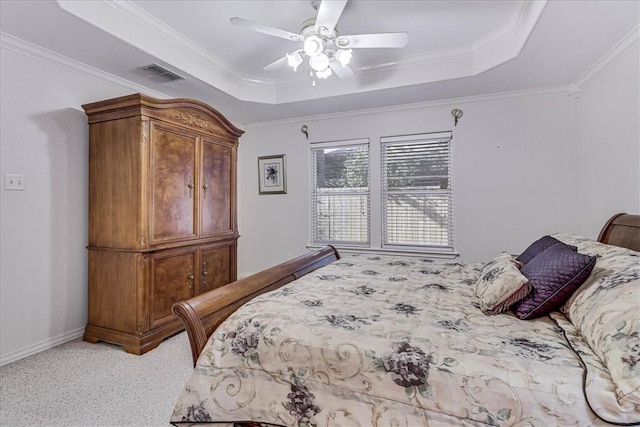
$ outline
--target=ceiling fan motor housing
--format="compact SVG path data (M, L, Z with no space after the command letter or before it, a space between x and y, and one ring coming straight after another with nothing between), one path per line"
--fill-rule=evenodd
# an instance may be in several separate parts
M317 35L331 39L335 39L338 35L337 25L332 32L327 34L322 34L316 31L315 27L316 19L314 18L309 18L303 22L301 27L300 34L305 37L312 35Z

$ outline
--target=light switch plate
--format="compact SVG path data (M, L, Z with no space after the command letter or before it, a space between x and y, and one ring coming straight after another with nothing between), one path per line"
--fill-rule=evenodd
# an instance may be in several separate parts
M25 179L24 175L14 174L4 174L4 190L14 190L23 191L26 189L25 184Z

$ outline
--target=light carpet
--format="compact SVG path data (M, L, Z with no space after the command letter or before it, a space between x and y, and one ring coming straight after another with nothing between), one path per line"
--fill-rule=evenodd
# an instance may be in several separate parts
M21 360L0 367L0 425L5 426L168 426L173 407L192 370L192 362L187 334L183 332L166 340L157 348L141 356L132 355L125 352L118 346L104 343L92 344L77 339Z

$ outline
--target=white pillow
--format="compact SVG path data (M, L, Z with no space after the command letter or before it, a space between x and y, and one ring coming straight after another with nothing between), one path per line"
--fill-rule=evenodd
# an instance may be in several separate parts
M527 296L531 292L532 287L528 280L520 271L521 264L506 252L502 252L483 266L476 284L476 295L479 299L481 311L488 315L493 315L502 313L506 311L514 304Z

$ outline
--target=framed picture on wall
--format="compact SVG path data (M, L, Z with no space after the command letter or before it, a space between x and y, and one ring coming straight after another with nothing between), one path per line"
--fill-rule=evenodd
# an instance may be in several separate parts
M271 194L286 194L285 155L274 155L270 156L266 156L258 157L259 195Z

